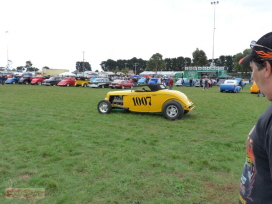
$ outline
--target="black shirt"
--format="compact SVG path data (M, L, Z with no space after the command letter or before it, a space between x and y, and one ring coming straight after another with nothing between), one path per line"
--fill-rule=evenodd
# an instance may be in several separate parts
M241 178L240 187L239 203L244 204L258 203L263 204L267 204L272 203L272 152L272 103L260 117L255 125L250 132L246 144L246 150L247 154L246 161L244 165L243 173Z

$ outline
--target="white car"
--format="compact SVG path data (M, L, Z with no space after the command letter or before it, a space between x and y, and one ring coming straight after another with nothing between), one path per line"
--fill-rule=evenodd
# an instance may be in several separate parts
M236 93L240 92L241 88L239 85L238 81L236 80L225 80L223 85L222 83L220 86L220 92L232 92Z

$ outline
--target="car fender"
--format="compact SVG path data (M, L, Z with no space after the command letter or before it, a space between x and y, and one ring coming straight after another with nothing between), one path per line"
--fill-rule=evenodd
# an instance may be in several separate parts
M170 101L175 101L178 102L184 109L184 105L186 104L182 103L183 102L176 98L170 98L168 99L162 104L161 109L161 113L163 110L163 108L166 103Z

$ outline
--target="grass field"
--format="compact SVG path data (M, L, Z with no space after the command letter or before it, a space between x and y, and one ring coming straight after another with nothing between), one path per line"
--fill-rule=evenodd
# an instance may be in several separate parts
M57 203L72 204L76 203L153 204L174 204L179 203L190 204L217 203L223 204L238 203L239 182L245 157L245 139L259 116L270 103L265 98L249 93L249 85L239 93L220 93L218 86L205 91L200 88L192 87L173 87L183 92L195 103L196 108L179 120L173 121L164 119L162 114L144 114L118 111L114 111L110 114L99 114L97 110L97 103L104 98L109 89L98 89L78 87L52 87L25 85L5 85L0 87L0 132L1 136L0 149L0 203ZM5 192L8 187L17 188L45 188L46 197L40 200L9 199L5 198Z

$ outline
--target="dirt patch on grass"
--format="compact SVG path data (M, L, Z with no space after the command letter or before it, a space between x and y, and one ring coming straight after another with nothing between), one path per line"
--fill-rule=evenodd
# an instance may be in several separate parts
M20 175L19 178L25 180L29 180L31 178L30 175L26 174L24 175Z
M205 189L205 193L202 197L203 200L210 201L216 201L216 203L224 204L228 204L233 203L236 201L237 204L238 200L238 191L239 187L238 181L237 183L230 182L223 185L216 184L211 181L206 181L204 185L206 190ZM237 195L237 196L233 196L236 195Z

